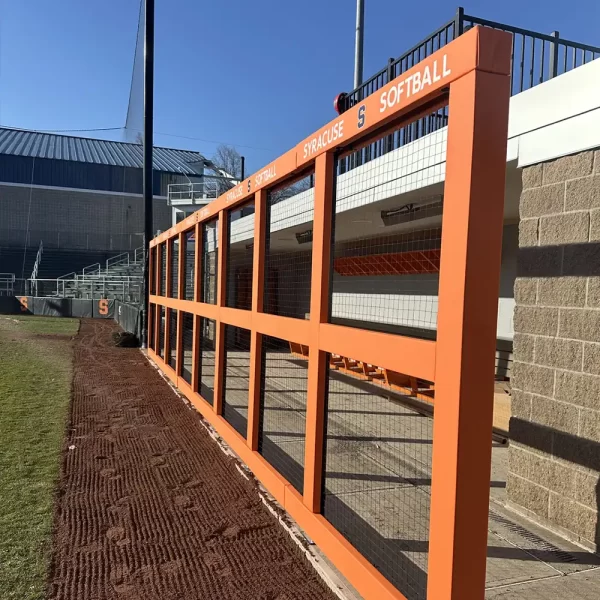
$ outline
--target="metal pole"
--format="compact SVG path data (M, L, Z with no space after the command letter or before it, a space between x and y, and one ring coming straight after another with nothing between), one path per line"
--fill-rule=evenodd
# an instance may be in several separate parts
M245 157L243 156L241 156L241 178L239 179L244 180L245 178Z
M555 78L558 74L558 60L559 46L557 42L552 42L550 44L549 78ZM558 31L553 31L550 35L557 39L557 41L560 36ZM542 73L543 71L543 64L542 66ZM566 52L566 46L565 48L565 54Z
M142 324L141 340L143 349L147 347L147 341L148 327L147 316L149 312L149 243L153 235L153 124L154 64L154 30L155 0L145 0L145 35L144 58L144 100L143 181L144 207L144 276L143 280L144 294L142 313Z
M354 79L354 89L358 88L363 83L363 54L364 32L364 0L357 0L356 21L355 46L355 56Z

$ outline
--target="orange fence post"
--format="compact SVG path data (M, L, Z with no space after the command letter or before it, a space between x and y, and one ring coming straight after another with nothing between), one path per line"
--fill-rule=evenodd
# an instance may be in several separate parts
M508 114L510 80L508 76L474 70L451 85L440 277L436 369L436 396L434 420L428 597L437 600L484 600L491 453L495 343L502 237ZM511 47L507 44L499 49L509 51Z
M313 512L320 512L321 499L325 400L327 369L327 353L319 349L319 332L321 323L327 323L329 316L329 285L331 262L331 239L333 212L334 156L330 151L317 157L315 166L314 212L310 311L310 332L307 398L303 502Z
M227 257L228 231L227 221L228 217L226 211L220 210L218 218L218 230L217 277L216 302L218 307L224 307L226 298L227 272ZM214 411L219 415L222 413L225 357L225 325L219 318L216 322L216 335L214 389Z
M263 312L265 259L267 194L266 190L259 190L255 195L253 266L252 301L252 313ZM262 335L253 327L251 331L250 358L249 387L248 420L247 443L251 450L258 451L258 440L260 409L261 363L262 357Z

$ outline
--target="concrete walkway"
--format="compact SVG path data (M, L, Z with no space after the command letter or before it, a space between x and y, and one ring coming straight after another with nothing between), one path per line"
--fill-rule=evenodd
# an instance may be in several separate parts
M424 414L383 388L337 372L331 372L329 382L324 515L382 572L411 600L426 597L426 587L433 418ZM525 520L505 506L505 491L508 447L494 441L493 448L487 570L486 599L523 599L552 598L564 593L565 583L572 580L567 597L589 600L600 596L600 558ZM301 481L304 452L304 418L306 406L306 362L286 352L267 353L265 411L262 442L272 449L265 456L290 480ZM246 378L248 354L240 352L233 356L230 369L239 368L239 379ZM243 413L248 400L230 395L228 401ZM277 450L277 460L273 461L273 445ZM246 386L237 385L243 395Z

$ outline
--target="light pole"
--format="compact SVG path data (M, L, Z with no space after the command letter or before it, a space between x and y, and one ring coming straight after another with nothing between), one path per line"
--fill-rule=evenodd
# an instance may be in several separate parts
M364 33L364 0L357 0L356 13L355 51L354 80L354 89L358 88L363 83L363 55Z
M148 347L148 327L150 286L149 275L149 243L153 235L153 126L154 58L154 30L155 0L145 0L145 20L144 55L144 128L143 151L143 185L144 207L144 302L142 310L142 322L141 341L144 348Z

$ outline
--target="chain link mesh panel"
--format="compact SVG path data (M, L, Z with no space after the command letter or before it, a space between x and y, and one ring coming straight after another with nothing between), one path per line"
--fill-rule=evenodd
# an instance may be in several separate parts
M156 285L157 261L157 246L150 249L151 256L149 276L149 291L151 295L156 295Z
M177 319L178 311L174 309L167 309L167 312L169 320L169 349L168 364L174 369L176 368L177 346Z
M332 275L331 321L339 324L427 338L436 338L437 314L446 148L446 129L405 144L346 172L338 162L336 178Z
M227 212L228 226L228 239L229 243L227 255L227 273L226 306L241 309L250 310L252 305L253 254L254 238L255 205L253 201L245 204L241 207Z
M160 244L160 253L161 259L160 268L159 291L159 296L166 296L166 243Z
M216 304L217 298L217 275L218 253L218 233L217 220L212 220L202 225L202 301L206 303Z
M200 350L196 364L198 379L198 392L208 403L212 405L214 401L215 354L216 344L216 321L204 318L199 318L200 332Z
M303 319L307 317L310 309L312 250L312 227L314 208L314 198L313 177L309 176L302 180L286 187L268 193L267 204L267 221L266 226L267 236L265 254L265 278L264 311L271 314Z
M194 231L193 229L184 233L184 237L185 249L182 250L182 258L184 262L183 272L185 280L184 283L184 299L192 301L194 300L194 275L196 248Z
M171 284L170 293L170 297L178 299L179 295L178 285L179 277L179 241L177 238L169 241L171 254L170 257L171 272L170 273L171 277L170 286Z
M225 349L222 415L245 439L247 435L247 425L249 393L250 347L250 331L227 324L224 329L225 341Z
M194 315L183 311L182 316L182 349L181 358L182 362L181 369L181 375L186 382L191 385L192 381L193 363L192 357L193 349L194 329L193 331L194 319Z
M162 306L159 307L158 324L158 345L157 352L160 357L164 359L165 332L165 321L166 317L165 312L165 308Z
M376 378L384 378L384 374L356 360L330 356L326 403L323 501L322 507L325 518L410 600L420 600L426 597L432 446L432 418L424 416L403 402L398 393L383 391L372 382Z
M259 434L259 453L302 494L303 490L308 367L308 348L270 336L262 336L260 429Z
M157 308L155 304L150 304L148 308L148 315L147 319L148 325L148 344L150 349L156 351L155 334L155 329L156 325L155 318Z

